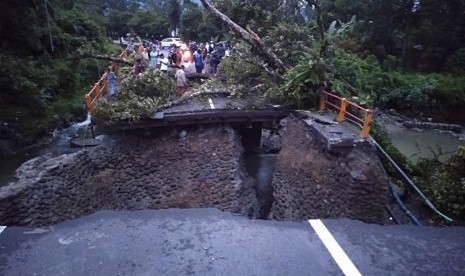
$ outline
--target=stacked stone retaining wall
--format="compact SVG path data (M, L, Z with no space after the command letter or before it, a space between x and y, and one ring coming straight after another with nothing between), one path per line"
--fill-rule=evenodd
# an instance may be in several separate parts
M329 151L327 145L318 139L319 135L301 120L289 117L283 125L281 150L276 163L272 185L274 189L275 202L272 207L270 218L281 220L304 220L314 218L350 218L372 223L385 223L385 207L388 200L388 178L376 154L375 147L362 142L359 146L337 148Z
M213 128L173 135L163 134L155 138L140 138L128 137L115 140L112 146L90 149L52 159L44 157L36 158L24 164L18 171L19 181L0 190L0 225L50 225L66 219L70 219L102 209L122 209L127 210L148 209L214 207L222 210L250 215L256 212L255 192L252 187L254 181L244 173L242 157L243 148L236 132L229 128Z

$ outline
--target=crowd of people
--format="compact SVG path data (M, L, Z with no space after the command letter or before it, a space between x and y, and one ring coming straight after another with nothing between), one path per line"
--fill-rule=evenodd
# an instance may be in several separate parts
M134 75L137 77L144 72L144 70L150 67L158 69L163 72L168 72L175 73L176 82L178 87L178 96L182 96L188 89L188 83L186 77L186 73L215 74L218 72L218 67L223 57L228 56L231 49L229 42L215 44L211 42L202 43L198 44L193 42L179 46L173 44L167 49L163 49L162 45L159 41L153 42L141 42L138 46L134 42L130 42L125 49L128 56L135 54L136 56L133 68ZM168 53L166 57L164 53Z
M188 44L184 44L180 46L173 44L167 49L163 49L160 42L144 42L137 45L131 41L126 48L127 55L136 54L136 61L134 67L134 73L136 76L143 72L146 68L151 67L156 68L166 72L171 68L180 69L182 64L186 73L193 73L216 74L218 66L224 56L228 55L230 48L229 43L219 43L216 45L212 42L202 43L198 44L194 42ZM168 53L166 57L164 53Z

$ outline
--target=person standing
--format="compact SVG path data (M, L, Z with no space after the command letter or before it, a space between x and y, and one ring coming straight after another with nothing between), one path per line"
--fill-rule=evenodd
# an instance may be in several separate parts
M225 56L225 49L223 44L221 43L219 43L219 44L216 50L217 50L218 55L220 60Z
M108 85L107 96L109 98L113 97L117 95L117 79L115 74L110 68L106 70L106 74L105 77L107 81Z
M214 49L214 45L213 41L210 41L209 53L211 54L212 53Z
M211 72L211 65L210 67L211 59L211 55L209 54L207 54L206 58L204 60L204 73L206 74L210 74Z
M161 55L160 53L159 60L158 58L160 65L160 71L166 73L167 73L168 67L169 63L170 65L170 60L169 62L168 58L165 58L163 52Z
M212 52L210 61L211 71L212 74L216 74L217 72L217 68L220 62L220 59L216 50Z
M175 75L177 82L178 92L178 96L181 97L182 97L185 92L187 91L188 87L188 85L184 69L185 68L182 64L180 70L179 68Z
M147 47L146 46L146 51L148 56L148 60L150 64L151 58L151 54L153 50L153 47L151 42L150 41Z
M143 55L144 51L145 53L145 47L144 49L143 43L140 43L139 47L138 48L138 53L139 55Z
M136 78L138 77L142 70L141 71L141 67L139 61L140 60L136 60L133 67L133 71Z
M131 42L130 41L126 48L127 54L129 57L134 51L134 44Z
M202 57L201 50L199 49L195 52L194 57L194 59L196 71L196 73L202 73L202 71L204 67L204 62Z
M151 58L150 56L151 61L151 65L153 68L157 68L158 58L159 53L158 50L154 49L155 50L151 52Z

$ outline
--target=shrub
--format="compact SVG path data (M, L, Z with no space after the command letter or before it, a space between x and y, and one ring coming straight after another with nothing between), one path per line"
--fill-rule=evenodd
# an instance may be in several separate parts
M446 70L463 73L465 72L465 48L460 48L452 54L451 55L447 57L446 66Z
M397 109L405 109L409 108L420 109L428 107L431 97L435 91L438 85L438 81L428 75L420 74L406 74L398 72L391 72L389 74L393 84L387 89L389 90L384 93L379 94L379 105L387 107L393 107Z
M427 195L436 206L440 210L452 215L458 220L465 221L465 146L459 146L458 150L446 162L442 163L436 158L431 160L423 159L418 162L415 167L416 174L421 176L415 177L415 181L422 187Z

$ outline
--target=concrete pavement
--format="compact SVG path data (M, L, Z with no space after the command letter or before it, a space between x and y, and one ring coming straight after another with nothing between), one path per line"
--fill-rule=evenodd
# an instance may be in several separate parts
M38 228L8 227L0 234L0 275L215 275L345 275L309 222L286 222L253 220L212 209L169 209L165 210L123 211L102 211L74 220L66 221L55 226ZM463 275L465 268L465 227L441 228L406 226L388 226L370 225L346 219L322 221L360 273L366 275Z

